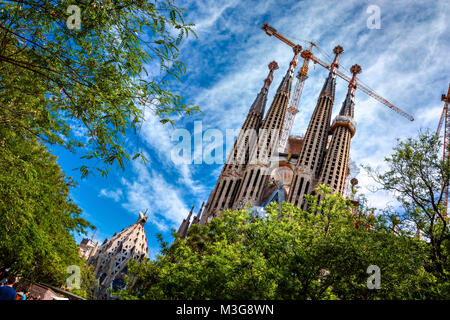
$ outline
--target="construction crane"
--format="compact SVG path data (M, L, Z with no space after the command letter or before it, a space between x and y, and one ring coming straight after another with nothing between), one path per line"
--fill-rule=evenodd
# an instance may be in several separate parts
M443 157L444 161L449 159L449 152L448 147L450 136L450 113L448 109L448 104L450 100L450 83L447 94L448 95L442 95L441 101L444 101L444 105L443 110L441 115L436 133L436 136L439 137L443 122L444 124L444 134L443 153ZM443 191L442 196L442 204L444 208L444 215L447 215L448 199L448 191L449 189L448 184L444 184L444 181L442 181L442 187Z
M413 117L404 111L395 106L372 90L358 82L358 88L362 91L388 107L409 120L414 121ZM266 34L270 36L274 36L283 42L292 47L296 46L294 43L278 33L275 29L271 27L268 23L264 23L262 27ZM301 52L301 57L307 56L308 60L312 60L316 64L318 64L325 68L329 70L331 66L325 62L313 55L313 53L309 49ZM351 82L351 78L340 71L336 69L336 74L341 78L350 83ZM290 128L288 128L290 132Z
M294 90L293 98L291 99L291 103L287 111L284 123L280 141L279 146L279 151L283 152L287 143L292 126L294 122L295 116L298 112L298 107L300 99L304 86L305 82L308 77L308 74L310 57L312 53L312 49L315 45L312 41L310 44L310 48L301 52L301 56L304 60L303 64L300 70L297 75L297 81Z

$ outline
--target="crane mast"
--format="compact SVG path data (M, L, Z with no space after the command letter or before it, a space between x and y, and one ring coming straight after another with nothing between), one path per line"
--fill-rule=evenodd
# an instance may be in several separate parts
M450 83L447 94L448 95L442 95L441 101L444 101L444 105L443 109L436 133L437 138L440 134L440 131L443 123L444 125L444 133L443 154L443 161L450 161L449 155L449 146L448 146L450 138L450 113L448 109L448 104L450 100ZM444 215L447 215L448 199L449 188L448 183L444 183L442 180L442 204L444 208Z
M445 105L444 106L439 122L438 127L436 131L436 136L439 137L442 125L447 111Z
M401 115L411 121L414 121L414 118L406 112L395 106L372 90L358 82L358 88L363 92L367 94L388 107L397 113ZM283 42L292 47L296 46L294 43L278 33L275 29L266 23L262 27L266 34L270 36L274 36ZM331 66L325 62L313 55L309 49L302 51L301 56L303 57L304 52L309 52L308 61L311 60L316 64L318 64L327 69L330 69ZM336 69L336 74L341 78L350 83L351 82L351 78L340 71Z
M297 79L290 105L287 111L283 126L283 128L279 145L279 151L283 152L286 146L289 136L291 130L295 119L295 116L298 112L298 108L300 99L304 86L305 82L308 77L308 71L311 54L312 47L315 45L313 42L308 50L302 51L301 55L304 60L303 64L301 68L296 77Z

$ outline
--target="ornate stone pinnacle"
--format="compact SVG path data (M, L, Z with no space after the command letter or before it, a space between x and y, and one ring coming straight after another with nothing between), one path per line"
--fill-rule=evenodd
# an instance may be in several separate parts
M344 52L344 48L343 50L342 46L339 45L337 46L333 49L333 52L337 55L338 55Z
M356 75L362 72L362 69L357 63L350 68L350 70L352 74L352 78L350 82L349 83L349 92L348 92L352 97L354 96L354 92L356 88Z
M264 85L262 89L268 90L272 82L273 78L273 71L278 69L278 65L276 61L272 61L268 66L270 71L267 77L264 81Z
M299 45L293 46L294 56L290 62L289 69L292 73L294 71L298 63L298 56L301 51L302 53L302 47Z
M352 66L350 70L351 73L354 74L358 74L362 72L362 68L357 64L356 64Z
M302 47L301 45L297 45L293 47L294 54L297 56L298 54L302 52Z
M339 67L339 55L344 52L344 49L339 45L333 49L333 51L335 54L334 60L330 67L330 71L333 71L334 69Z
M272 61L268 66L270 71L273 71L278 69L279 68L277 63L276 61Z

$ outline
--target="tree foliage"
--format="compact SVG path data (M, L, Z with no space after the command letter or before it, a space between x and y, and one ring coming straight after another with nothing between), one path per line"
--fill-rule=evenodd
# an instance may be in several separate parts
M73 237L75 233L83 234L91 225L80 216L81 211L69 196L69 186L73 185L73 181L64 175L52 155L34 138L27 140L21 136L0 126L0 182L0 267L9 269L10 273L34 281L38 281L59 286L65 284L65 279L69 276L66 272L68 265L84 266L85 262L80 258L79 251Z
M69 288L64 288L67 290L86 299L95 299L94 290L98 285L98 281L95 277L94 270L94 266L88 265L84 259L83 260L84 263L82 263L80 268L81 274L80 283L80 287L71 289Z
M337 194L330 194L330 189L323 185L317 188L317 195L308 196L309 206L308 212L285 202L280 209L275 203L267 208L267 215L263 217L254 216L250 210L232 211L228 210L205 226L194 225L188 232L186 239L178 239L170 246L163 242L161 255L155 260L142 263L132 263L129 267L134 283L127 289L119 293L121 297L127 299L364 299L417 299L435 297L430 288L436 279L425 271L426 249L424 243L413 237L399 236L393 233L383 218L372 215L370 210L361 205L357 215L350 201ZM367 270L370 265L377 265L381 271L381 289L369 289L367 283L369 276ZM317 205L317 196L325 199Z
M172 121L173 114L191 114L199 108L185 104L181 96L170 91L169 79L179 79L186 69L179 59L179 47L181 40L193 32L190 24L184 22L185 11L175 6L173 0L156 1L138 0L38 0L8 0L0 2L0 122L19 135L29 139L36 137L42 141L63 146L73 151L82 150L82 158L100 160L103 165L79 166L84 177L95 169L103 175L107 174L111 165L115 163L123 168L125 160L131 159L124 145L123 137L128 130L136 133L144 119L145 110L149 109L162 119L163 123ZM67 10L71 4L80 7L81 29L70 29L66 22L73 13ZM145 160L138 152L133 159L139 156Z
M409 138L403 141L399 141L392 155L384 160L388 166L387 171L381 172L372 168L367 168L369 172L380 185L382 189L393 192L401 205L401 210L395 209L387 212L399 233L422 236L428 244L429 250L427 269L436 276L440 283L447 284L447 290L450 290L450 238L449 219L443 204L445 188L449 186L450 172L450 164L449 159L442 159L442 144L436 135L425 132L420 132L417 138Z

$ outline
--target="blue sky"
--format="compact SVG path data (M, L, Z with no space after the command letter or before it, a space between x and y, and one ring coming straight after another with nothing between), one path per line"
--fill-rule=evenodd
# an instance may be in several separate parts
M359 78L386 99L414 116L416 120L412 123L360 92L356 94L355 119L357 123L357 130L351 144L351 159L357 163L383 168L383 159L390 154L396 139L415 135L420 128L436 128L442 108L440 97L448 89L450 65L448 57L450 42L449 35L450 7L447 1L343 1L321 0L299 1L214 1L181 1L177 3L188 10L187 21L195 23L198 39L191 38L183 42L181 48L181 59L188 69L181 84L174 85L174 90L185 97L186 102L198 105L204 114L178 119L174 128L169 125L162 125L154 115L148 112L138 138L130 136L127 142L131 150L139 148L146 152L150 161L146 167L138 161L131 161L125 171L115 170L106 178L91 177L81 181L78 173L72 169L80 165L79 156L57 148L53 149L63 170L78 181L78 186L70 194L83 210L83 216L98 228L95 238L101 241L135 222L139 210L148 209L149 219L145 227L152 258L158 251L156 233L161 233L169 241L171 228L177 228L192 206L197 210L215 185L221 166L217 164L177 164L172 161L170 155L176 142L171 139L174 129L183 127L193 134L194 121L201 121L203 134L208 129L226 130L240 127L253 100L260 89L268 71L267 64L275 59L281 67L275 72L267 108L292 56L292 49L273 37L268 37L260 28L265 21L294 42L303 39L314 41L329 55L338 43L346 50L341 56L341 70L348 74L350 65L358 63L363 71ZM291 134L301 134L305 131L327 71L323 68L310 66L310 73L304 89L295 123ZM357 178L371 205L381 208L387 204L396 205L392 195L382 192L372 193L373 183L362 169ZM378 5L381 15L381 29L370 29L366 26L370 14L365 11L371 5ZM338 112L346 93L347 84L338 78L334 114ZM324 60L328 58L316 51L318 57Z

